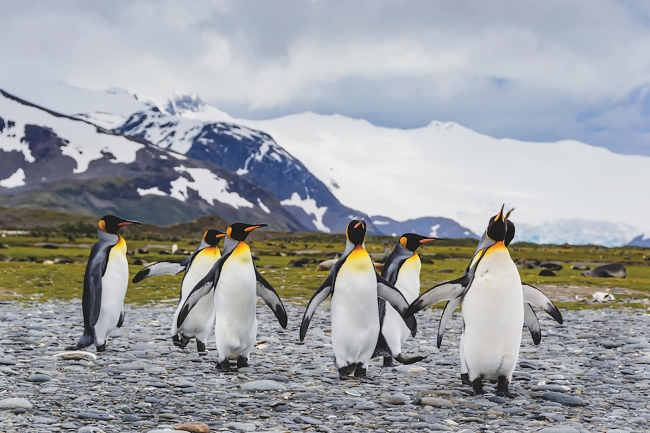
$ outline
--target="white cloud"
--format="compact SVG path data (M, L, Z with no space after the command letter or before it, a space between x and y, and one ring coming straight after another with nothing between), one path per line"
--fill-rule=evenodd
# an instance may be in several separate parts
M643 148L648 138L614 114L584 123L580 121L582 112L625 100L633 90L650 83L650 4L609 0L525 2L505 1L457 2L328 1L248 2L225 1L185 2L144 0L100 3L77 0L64 3L45 1L8 3L0 17L0 39L13 42L4 45L0 85L21 94L37 94L40 81L57 79L77 86L96 89L118 86L150 99L160 99L174 92L193 92L236 117L263 118L309 110L365 118L377 124L406 127L421 126L434 119L452 120L491 135L550 140L574 138L618 149ZM616 139L601 130L616 131Z

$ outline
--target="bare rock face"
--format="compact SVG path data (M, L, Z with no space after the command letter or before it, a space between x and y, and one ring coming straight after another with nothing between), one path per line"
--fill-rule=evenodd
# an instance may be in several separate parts
M595 268L591 270L581 273L581 276L604 278L612 277L621 278L626 278L626 270L625 266L621 263L609 263L611 264L602 265Z

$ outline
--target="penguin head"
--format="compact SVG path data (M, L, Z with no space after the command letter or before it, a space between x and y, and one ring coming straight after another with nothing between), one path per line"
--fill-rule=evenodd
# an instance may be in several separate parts
M142 223L138 221L128 220L123 219L113 215L107 215L100 220L98 224L98 228L103 231L110 234L117 234L117 231L122 227L135 224L142 225Z
M425 243L430 242L435 240L439 240L442 238L432 237L427 237L423 236L413 233L405 233L400 237L399 242L403 247L412 252L415 252L419 246Z
M486 233L488 238L493 241L496 242L502 241L507 246L514 237L514 224L507 220L514 208L504 215L504 204L502 207L498 214L494 216L490 219ZM511 229L511 233L507 233L509 229Z
M506 236L507 226L505 216L503 212L503 205L498 214L490 219L488 223L487 233L487 237L491 240L496 242L500 241L504 241Z
M232 224L227 228L226 233L231 239L238 241L245 241L247 237L250 232L259 228L268 226L265 224L249 224L238 222L233 224Z
M207 231L203 234L203 239L208 245L213 246L217 246L222 238L227 234L219 230L211 229Z
M346 236L348 241L355 245L362 245L364 242L366 231L366 224L364 220L352 220L348 225L346 229Z

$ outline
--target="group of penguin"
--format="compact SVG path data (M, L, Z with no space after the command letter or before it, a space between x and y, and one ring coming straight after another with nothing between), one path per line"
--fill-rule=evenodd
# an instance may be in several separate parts
M384 366L392 366L394 359L404 364L416 363L427 356L408 356L402 353L402 344L418 330L414 314L425 307L446 301L438 327L437 344L440 348L446 326L454 311L462 305L463 329L459 345L462 383L472 386L473 395L483 394L483 380L497 381L496 395L512 397L509 387L518 357L522 327L525 322L535 344L541 341L541 331L533 307L542 309L560 323L564 321L557 307L539 290L522 282L507 249L515 234L515 228L502 209L492 217L467 268L460 278L437 285L419 296L421 261L416 251L421 245L439 239L410 233L401 236L379 274L365 248L366 222L354 219L346 226L346 249L308 303L301 322L299 337L303 342L315 309L331 295L331 335L334 360L340 379L364 378L371 358L382 356ZM146 278L167 274L176 275L184 271L179 302L173 318L171 335L174 345L184 348L195 337L198 353L205 353L207 338L214 325L219 370L230 371L235 361L237 368L246 367L257 335L256 294L271 308L282 328L287 328L287 314L278 294L256 269L247 240L248 233L267 225L238 223L229 226L225 231L209 230L204 233L199 247L189 256L181 260L162 261L145 267L132 279L135 284ZM124 299L129 277L125 241L117 232L121 227L141 223L109 215L98 222L99 241L93 247L85 273L82 303L85 330L76 347L80 349L94 344L98 352L106 350L107 337L124 322ZM217 249L222 237L225 241L223 254Z

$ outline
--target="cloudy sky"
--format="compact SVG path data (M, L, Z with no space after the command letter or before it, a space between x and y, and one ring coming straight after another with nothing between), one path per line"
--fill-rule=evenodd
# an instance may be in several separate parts
M155 0L103 1L71 0L65 2L0 0L0 88L29 96L48 83L61 82L90 89L120 87L148 99L162 99L175 92L191 92L238 118L264 119L308 110L324 114L338 113L385 126L411 128L428 124L431 120L454 121L492 136L544 141L572 138L620 152L650 155L650 2L618 0L547 0L543 2L499 1L352 1L212 1L190 2Z

